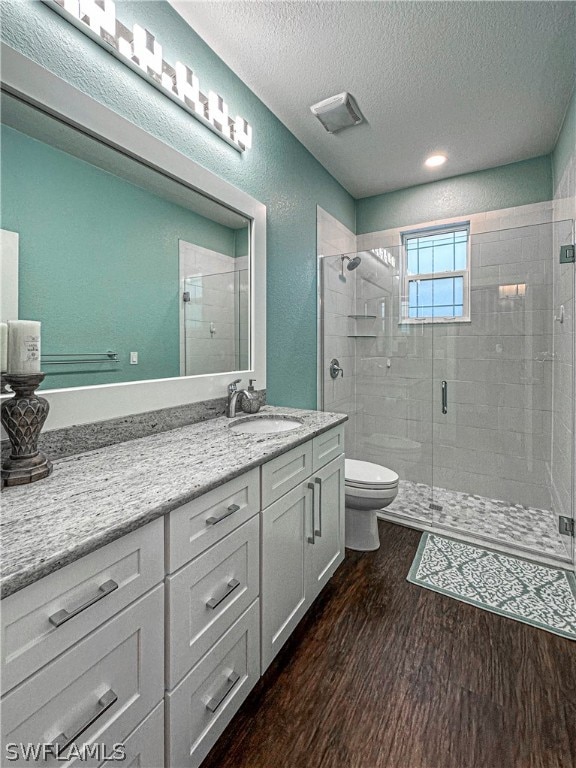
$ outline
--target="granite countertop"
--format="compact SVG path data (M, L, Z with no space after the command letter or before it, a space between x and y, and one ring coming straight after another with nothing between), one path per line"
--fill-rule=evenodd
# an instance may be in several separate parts
M0 532L1 536L0 597L4 598L58 569L165 514L185 503L325 431L346 421L347 415L323 412L264 406L259 413L297 417L304 425L293 430L274 434L241 434L228 429L233 420L221 417L162 433L55 460L52 476L33 484L5 489L1 496Z

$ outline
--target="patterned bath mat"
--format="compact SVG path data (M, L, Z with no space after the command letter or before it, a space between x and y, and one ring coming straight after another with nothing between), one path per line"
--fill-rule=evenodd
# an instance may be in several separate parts
M574 575L563 570L537 564L512 556L436 535L424 533L408 576L408 581L420 586L503 616L516 620L576 641L576 579Z

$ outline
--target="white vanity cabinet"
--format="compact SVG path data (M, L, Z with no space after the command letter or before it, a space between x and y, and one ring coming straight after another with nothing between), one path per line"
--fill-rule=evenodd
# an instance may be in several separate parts
M262 511L262 673L267 668L312 603L344 558L344 478L343 427L338 427L316 438L307 445L311 450L311 461L316 460L315 471ZM285 484L287 477L299 480L306 453L299 446L262 467L262 489L274 487L275 478L281 478Z
M149 768L197 768L344 557L344 428L337 426L207 492L157 520L127 534L12 594L2 601L1 630L3 761L9 744L71 744L94 751L91 757L46 761L69 766L113 766L116 744L127 754L121 764ZM42 765L43 760L29 760L27 764Z
M2 698L2 764L49 764L98 766L114 753L114 744L130 741L131 754L142 754L141 768L161 768L164 762L148 762L148 756L138 739L146 737L147 729L137 730L150 713L162 703L164 692L164 610L163 521L158 520L95 551L2 600L2 678L4 694ZM60 758L23 760L21 745L29 745L34 749L59 751ZM89 750L91 757L64 759L70 752L68 745Z

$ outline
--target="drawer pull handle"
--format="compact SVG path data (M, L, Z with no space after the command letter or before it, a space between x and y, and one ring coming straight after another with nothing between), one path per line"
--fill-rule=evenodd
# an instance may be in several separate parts
M117 694L110 688L99 700L95 711L79 728L73 735L68 737L65 733L61 733L52 743L54 747L58 747L60 751L67 749L73 743L92 725L112 706L117 702L118 698Z
M49 617L49 622L57 628L72 618L76 616L117 589L119 585L113 580L109 580L100 586L96 595L85 603L72 611L64 609L61 610Z
M219 597L213 597L207 601L206 606L211 609L214 609L221 603L240 585L240 581L235 578L228 582L226 589L223 594Z
M227 677L223 687L217 695L210 698L205 707L211 712L215 712L226 698L240 678L239 674L233 671L227 676Z
M312 490L312 536L307 537L307 541L311 544L315 544L315 532L316 534L315 527L315 485L312 483L308 483L307 486L308 489Z
M319 526L317 530L315 530L315 535L318 537L322 537L322 478L315 478L315 482L318 486L319 493L318 498L318 516Z
M214 525L220 522L240 509L240 506L236 504L230 504L225 511L216 515L210 517L205 520L208 525Z

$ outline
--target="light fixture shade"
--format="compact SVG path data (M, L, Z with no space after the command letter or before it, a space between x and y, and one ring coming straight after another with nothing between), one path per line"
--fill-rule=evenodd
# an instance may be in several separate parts
M364 118L352 96L348 92L343 92L320 102L310 107L313 114L317 117L324 127L330 133L335 133L346 128L362 123Z

